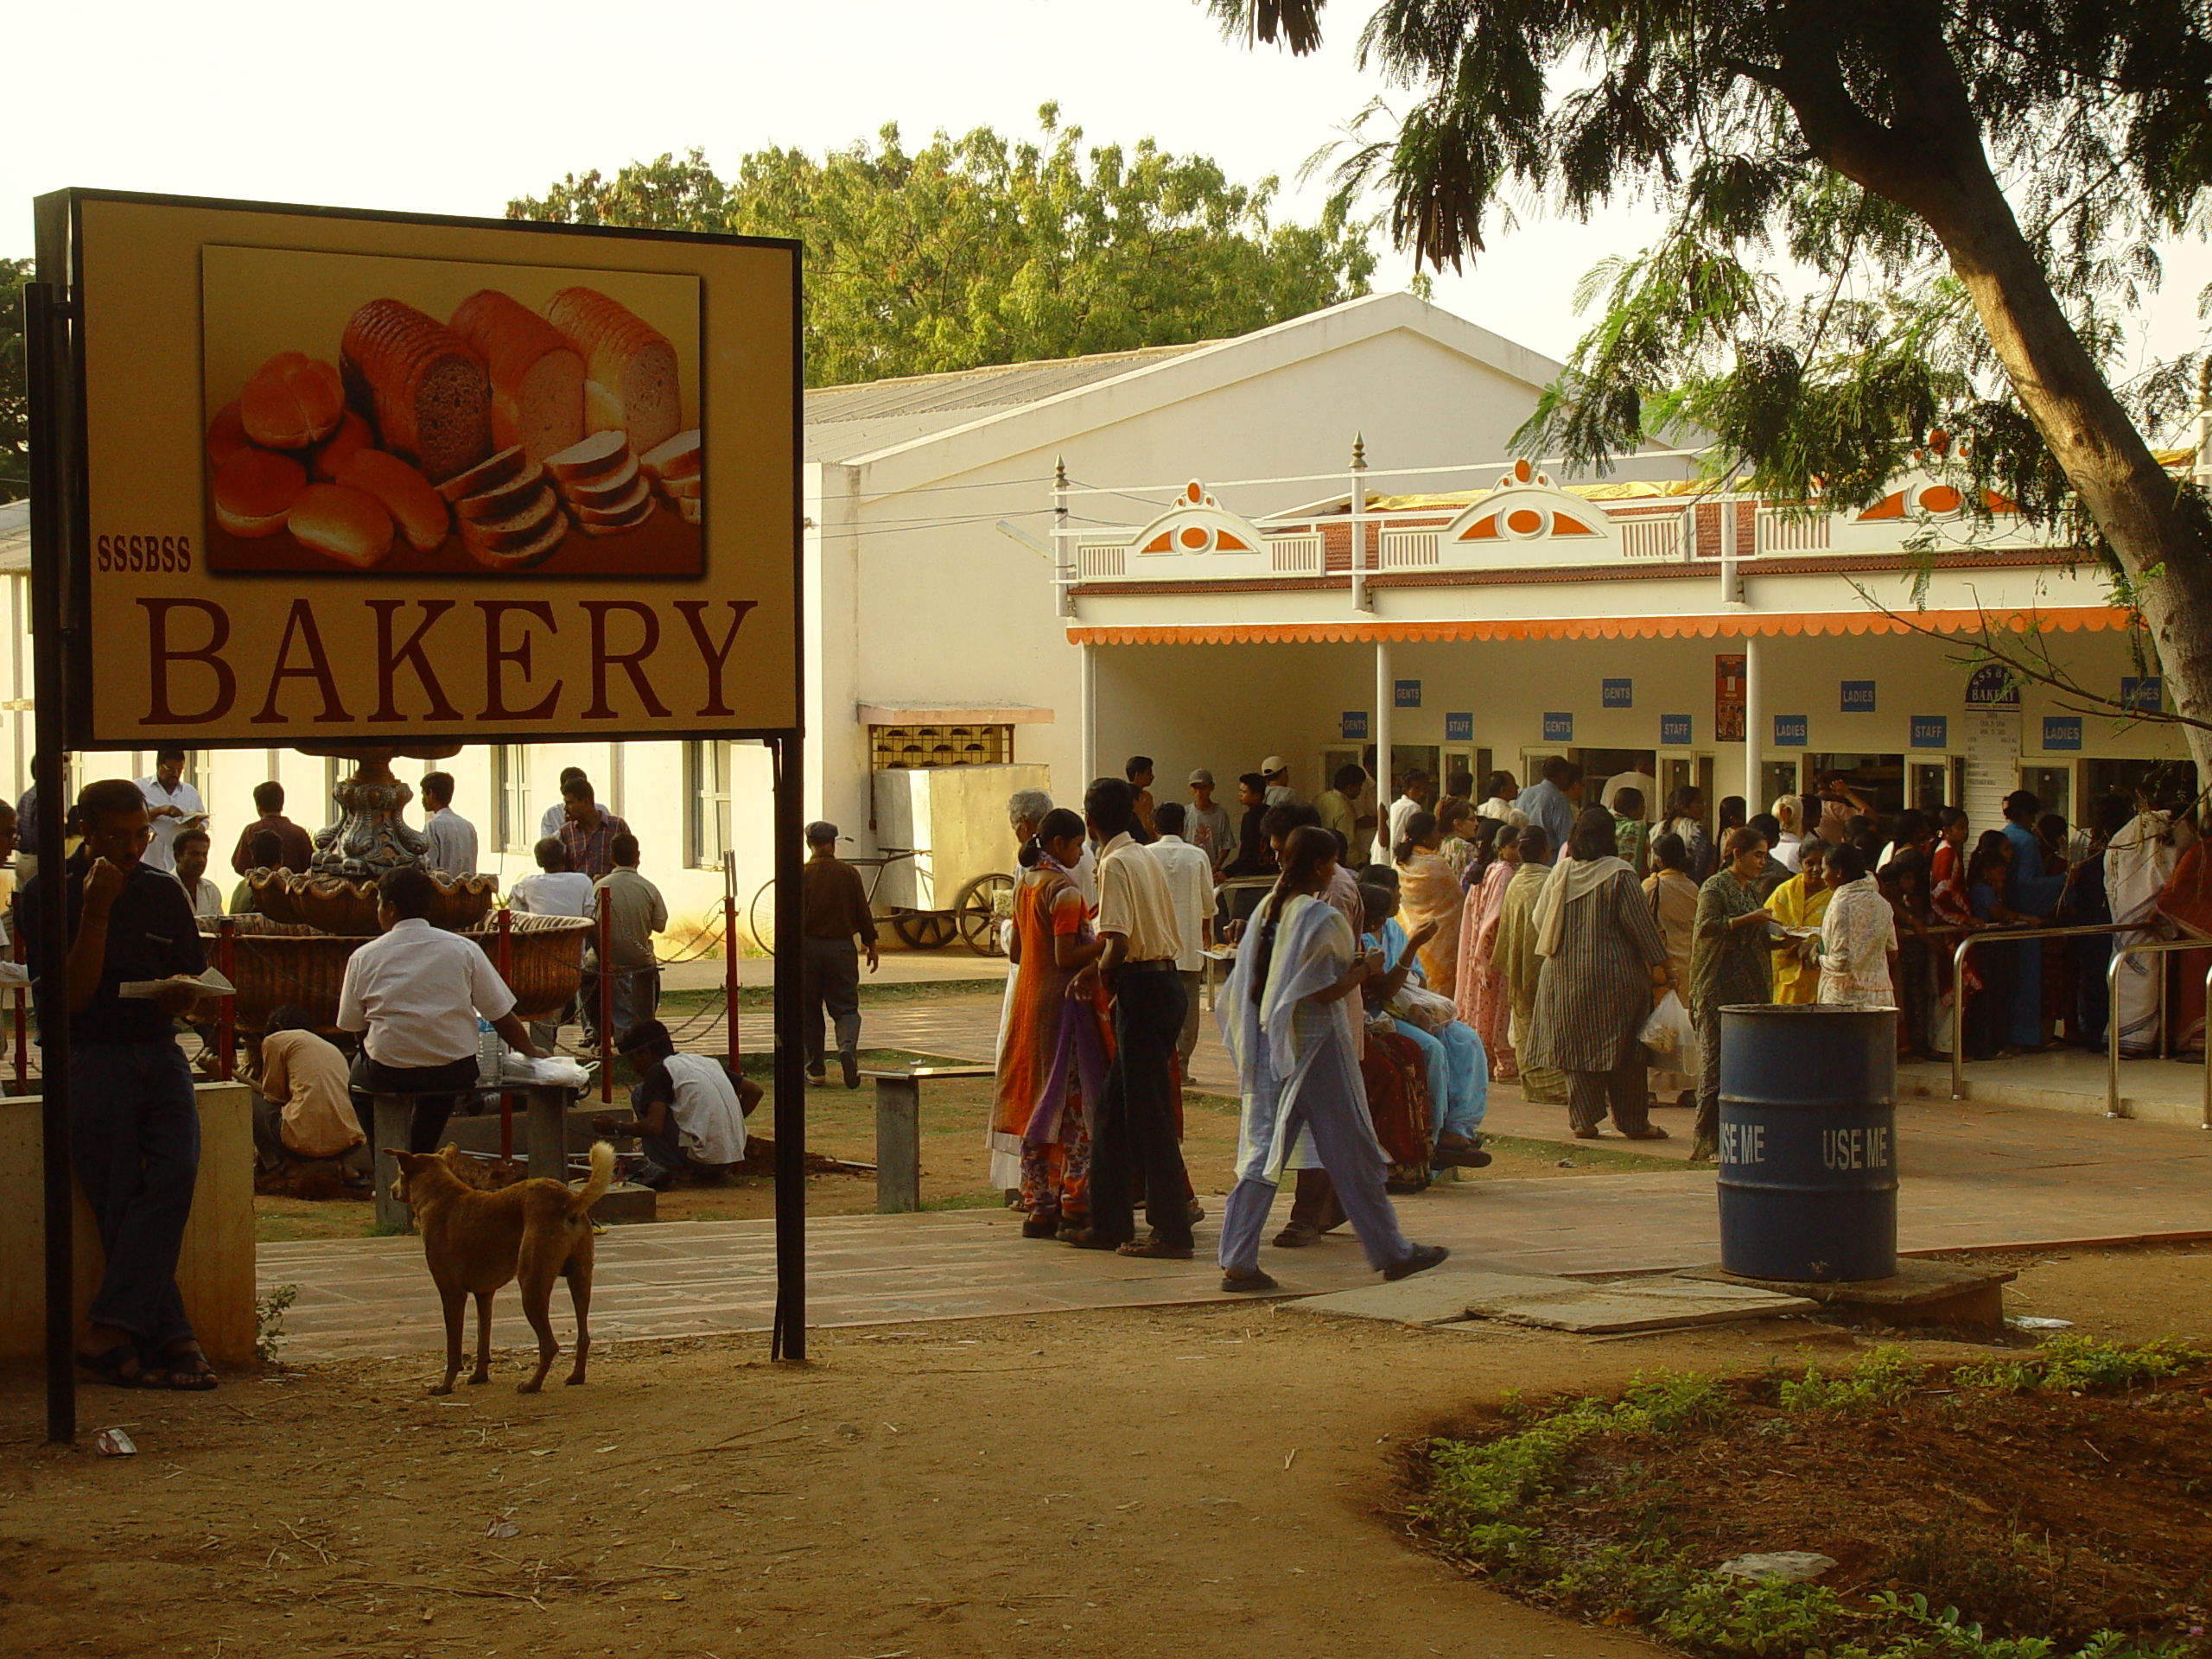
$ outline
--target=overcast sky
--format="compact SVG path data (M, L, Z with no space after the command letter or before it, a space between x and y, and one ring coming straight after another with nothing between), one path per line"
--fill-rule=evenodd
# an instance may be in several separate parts
M487 216L563 175L697 145L724 168L747 150L776 143L822 150L897 121L911 143L938 127L1032 133L1036 105L1050 98L1090 137L1211 153L1236 179L1281 175L1291 215L1309 216L1322 187L1296 188L1297 168L1373 95L1390 90L1355 69L1351 43L1370 6L1341 0L1326 14L1333 38L1317 59L1230 48L1194 0L957 0L923 6L879 0L661 0L649 7L556 0L377 0L373 5L320 6L237 0L181 8L169 0L83 0L76 6L25 7L10 20L11 143L0 151L0 254L30 252L29 197L56 187L81 186ZM1501 239L1467 276L1439 279L1437 301L1503 335L1557 358L1579 333L1570 299L1577 278L1602 256L1632 251L1651 237L1653 219L1624 208L1587 225L1540 220ZM2145 326L2152 348L2168 353L2196 344L2195 293L2212 275L2202 246L2173 251L2173 276ZM1376 288L1403 287L1410 264L1384 246Z

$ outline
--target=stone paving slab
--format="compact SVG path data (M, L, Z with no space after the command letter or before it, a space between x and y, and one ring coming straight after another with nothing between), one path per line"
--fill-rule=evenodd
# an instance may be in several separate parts
M1599 1283L1545 1275L1451 1271L1445 1268L1402 1281L1281 1304L1278 1311L1286 1314L1376 1319L1449 1330L1470 1319L1498 1319L1554 1329L1591 1333L1663 1329L1812 1311L1817 1304L1809 1299L1741 1285L1712 1285L1657 1278Z

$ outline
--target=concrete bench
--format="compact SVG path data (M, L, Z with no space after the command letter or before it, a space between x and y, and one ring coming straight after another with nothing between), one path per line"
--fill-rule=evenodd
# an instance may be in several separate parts
M861 1075L875 1079L877 1213L917 1212L921 1207L919 1191L918 1116L922 1084L927 1079L990 1077L995 1076L995 1065L923 1065L862 1071Z
M415 1096L408 1094L378 1094L372 1096L375 1220L380 1227L403 1231L411 1226L411 1209L391 1192L399 1170L390 1149L408 1145ZM527 1109L524 1140L530 1177L567 1180L566 1117L579 1090L535 1084L526 1089Z

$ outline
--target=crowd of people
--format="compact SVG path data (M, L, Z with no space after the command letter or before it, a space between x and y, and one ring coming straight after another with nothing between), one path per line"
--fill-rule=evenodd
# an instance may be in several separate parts
M1274 970L1252 964L1246 942L1265 934L1271 963L1304 897L1336 907L1366 966L1358 971L1363 1087L1386 1166L1399 1168L1390 1132L1403 1107L1387 1054L1402 1045L1425 1105L1433 1167L1476 1154L1487 1082L1513 1080L1528 1101L1563 1105L1576 1137L1666 1138L1650 1110L1662 1098L1695 1109L1692 1158L1710 1160L1717 1142L1720 1008L1737 1004L1798 1003L1896 1009L1902 1057L1993 1058L2072 1042L2101 1046L2113 1020L2125 1052L2157 1046L2163 958L2127 957L2111 1008L2105 995L2113 933L1980 944L1955 975L1954 948L1970 931L2119 924L2212 937L2212 855L2199 852L2192 814L2113 794L2077 830L2023 790L2005 798L2003 823L1976 829L1957 806L1881 813L1863 779L1834 773L1754 813L1738 796L1712 803L1694 785L1662 796L1646 772L1588 780L1571 759L1547 759L1524 787L1510 773L1401 776L1383 792L1364 767L1346 764L1308 804L1278 754L1237 779L1236 817L1216 804L1211 771L1189 773L1190 804L1154 802L1149 757L1128 761L1129 839L1177 878L1185 998L1195 995L1198 962L1211 950L1263 988ZM1086 1125L1118 1051L1096 975L1067 989L1104 949L1094 841L1084 819L1027 791L1008 809L1026 868L1008 931L1018 965L1001 1034L1000 1097L991 1135L996 1185L1020 1191L1034 1236L1082 1235L1089 1175ZM1222 1030L1248 1085L1240 1178L1268 1180L1318 1149L1318 1137L1280 1146L1251 1114L1281 1094L1266 1031L1241 1020L1230 989ZM2180 969L2167 994L2176 1046L2203 1042L2202 963ZM1330 842L1325 880L1291 858L1292 838L1310 826ZM1337 1210L1301 1196L1290 1233ZM1313 1014L1271 1039L1299 1047ZM1224 1243L1224 1268L1234 1279L1250 1266ZM1318 920L1287 935L1302 951ZM1187 1065L1195 1019L1176 1052Z

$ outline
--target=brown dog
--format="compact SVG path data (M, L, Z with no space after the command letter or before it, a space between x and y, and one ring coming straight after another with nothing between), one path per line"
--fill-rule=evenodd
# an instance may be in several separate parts
M401 1173L393 1183L394 1195L412 1207L424 1245L427 1265L442 1297L447 1335L447 1370L434 1395L449 1394L461 1367L465 1297L474 1294L479 1312L479 1350L470 1384L488 1381L492 1298L499 1287L518 1278L524 1313L538 1339L538 1368L518 1391L538 1392L559 1351L550 1324L550 1299L556 1278L567 1277L577 1321L575 1361L568 1384L583 1382L588 1349L588 1314L594 1248L587 1213L611 1185L614 1163L613 1147L603 1140L591 1147L589 1178L580 1190L550 1179L534 1179L488 1193L468 1185L454 1169L454 1147L433 1155L393 1150Z

